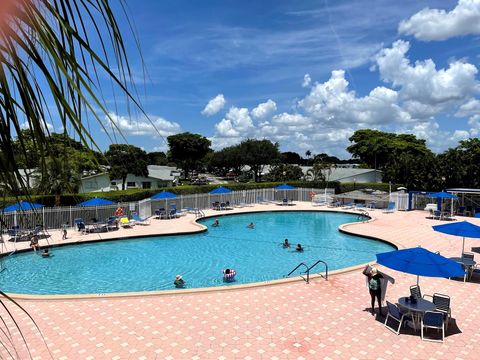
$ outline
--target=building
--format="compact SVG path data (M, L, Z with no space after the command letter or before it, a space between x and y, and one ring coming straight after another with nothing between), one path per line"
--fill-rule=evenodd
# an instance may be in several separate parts
M147 166L148 172L148 177L140 177L132 174L128 174L125 184L125 189L130 189L134 188L139 189L147 189L173 186L177 184L181 175L181 171L175 167L152 165ZM122 179L116 179L110 180L108 173L103 173L82 177L79 192L81 193L114 191L122 189Z

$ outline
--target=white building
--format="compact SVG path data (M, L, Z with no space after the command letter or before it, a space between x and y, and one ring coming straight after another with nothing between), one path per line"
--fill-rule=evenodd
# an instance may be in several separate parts
M349 167L347 168L333 167L329 169L321 170L327 181L333 181L343 183L382 183L382 171L374 169L366 169ZM307 180L312 180L308 178L308 171L313 167L307 166L301 166L302 172L307 176Z
M128 174L125 184L125 189L130 189L134 188L141 189L147 189L173 186L178 183L180 177L181 171L175 167L152 165L147 166L148 172L148 177L140 177L132 174ZM122 189L122 179L116 179L110 180L108 173L101 173L95 175L87 176L82 178L79 190L80 193L101 192L113 191Z

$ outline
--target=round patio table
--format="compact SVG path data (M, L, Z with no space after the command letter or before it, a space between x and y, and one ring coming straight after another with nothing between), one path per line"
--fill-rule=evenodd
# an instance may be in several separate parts
M418 325L419 328L421 318L426 311L432 311L436 310L436 305L431 302L422 298L418 298L416 303L412 303L409 297L402 297L398 299L399 306L406 309L412 314L412 318L415 331ZM407 299L409 300L407 303Z

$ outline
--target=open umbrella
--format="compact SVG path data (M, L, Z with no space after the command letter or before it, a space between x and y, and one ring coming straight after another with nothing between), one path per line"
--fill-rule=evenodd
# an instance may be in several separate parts
M151 197L151 199L159 200L160 199L164 199L165 201L165 209L167 210L168 203L168 199L172 199L177 198L177 195L173 193L167 191L163 191L161 192L156 194Z
M427 196L434 198L437 198L437 210L442 210L442 203L443 199L452 199L451 209L451 213L450 216L452 216L453 210L453 199L459 199L456 195L443 191L439 192L428 193Z
M4 208L3 212L24 211L40 208L44 207L44 205L40 204L23 201L19 202Z
M232 191L233 190L223 187L218 187L208 193L210 194L220 194L231 193Z
M467 221L458 222L432 226L433 230L446 234L458 236L463 236L462 251L463 255L464 249L465 237L474 238L480 238L480 226L475 225Z
M286 184L281 184L283 185L279 185L275 188L278 190L284 190L284 194L283 197L285 200L286 196L286 190L292 190L296 189L296 187Z
M85 201L78 204L76 205L79 206L94 206L111 205L115 204L114 202L106 199L100 198L95 197Z
M388 267L395 270L411 274L417 275L417 285L419 280L419 276L440 277L449 278L447 277L463 276L465 273L461 265L456 262L421 247L414 248L411 248L376 254L377 259L377 263Z

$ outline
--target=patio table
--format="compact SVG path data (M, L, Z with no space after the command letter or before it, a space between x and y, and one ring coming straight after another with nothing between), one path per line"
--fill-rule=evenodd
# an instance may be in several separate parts
M436 306L432 302L422 298L417 299L416 303L412 303L410 300L410 297L402 297L398 299L399 305L403 308L407 309L412 315L413 324L415 330L420 327L420 322L423 315L426 311L432 311L436 310ZM408 298L408 303L407 301Z
M464 280L470 277L471 277L471 275L473 271L473 269L476 265L476 261L472 259L463 257L451 257L450 259L459 263L463 264L466 269L467 269L468 273L470 276L467 276Z

